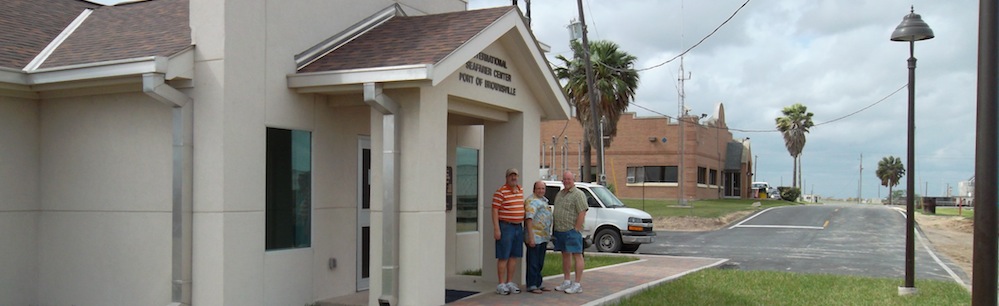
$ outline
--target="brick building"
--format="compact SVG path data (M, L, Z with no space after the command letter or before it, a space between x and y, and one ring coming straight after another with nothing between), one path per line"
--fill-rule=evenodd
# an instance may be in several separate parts
M680 127L675 119L660 117L636 117L636 113L624 113L618 123L618 133L605 148L605 170L608 184L614 186L617 195L622 198L658 198L677 199L679 187L680 145ZM752 172L752 155L749 137L735 139L727 127L723 105L719 103L713 115L689 116L684 117L683 176L683 197L689 200L727 198L748 198ZM576 174L581 173L582 129L577 119L542 122L541 130L542 148L540 169L542 177L557 179L566 168ZM595 162L596 153L590 155Z

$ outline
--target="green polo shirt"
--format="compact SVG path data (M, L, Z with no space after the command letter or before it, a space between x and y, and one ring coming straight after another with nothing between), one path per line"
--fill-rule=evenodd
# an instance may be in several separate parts
M576 220L580 212L586 211L588 208L586 197L582 191L577 188L572 188L568 191L564 188L556 194L554 203L553 222L553 230L559 232L565 232L575 228Z

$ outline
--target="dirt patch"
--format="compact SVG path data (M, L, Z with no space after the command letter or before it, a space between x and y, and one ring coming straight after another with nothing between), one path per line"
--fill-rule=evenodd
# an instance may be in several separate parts
M972 274L973 230L973 220L955 216L922 215L917 213L915 220L935 251L947 257L958 266L971 278Z
M654 219L654 228L658 230L681 231L710 231L724 228L734 221L738 220L756 211L739 211L717 218L710 218L690 217L686 216L680 217L658 217Z

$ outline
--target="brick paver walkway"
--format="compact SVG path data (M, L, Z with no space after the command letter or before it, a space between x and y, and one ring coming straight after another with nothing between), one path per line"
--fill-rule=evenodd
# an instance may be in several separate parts
M482 305L601 305L607 303L612 303L624 297L637 293L646 288L703 269L717 266L727 261L727 259L663 256L647 256L637 255L641 260L612 266L598 268L585 271L582 283L584 289L582 293L576 294L567 294L554 291L537 294L526 292L520 294L500 295L493 292L485 292L448 304L465 306ZM543 285L549 288L553 288L562 282L562 275L545 278Z

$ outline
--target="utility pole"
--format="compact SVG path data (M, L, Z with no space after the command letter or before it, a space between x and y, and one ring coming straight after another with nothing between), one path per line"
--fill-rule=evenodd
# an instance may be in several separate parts
M552 138L551 160L550 169L551 169L549 173L550 173L549 179L552 179L561 174L557 171L556 160L556 153L557 141L557 137L553 135Z
M758 155L753 156L755 157L753 164L754 165L753 176L759 178L758 167ZM757 180L759 180L758 178Z
M587 82L587 88L591 117L591 123L593 126L593 133L598 133L600 130L599 126L600 110L597 106L597 101L598 97L596 88L594 88L594 79L588 39L588 28L585 21L584 12L582 4L582 0L577 0L577 5L581 28L582 48L583 48L585 69ZM603 155L602 149L603 145L603 134L595 138L598 139L597 143L591 143L590 146L601 146L596 150L598 164L596 169L602 169ZM590 160L586 160L587 167L584 168L584 181L591 179L588 177L592 169L590 166ZM596 176L599 182L600 177L604 173L597 173ZM589 141L589 136L585 141ZM587 155L589 155L589 151L586 151Z
M860 166L858 186L858 203L862 203L862 180L863 174L862 176L863 170L863 155L861 152L860 157Z

